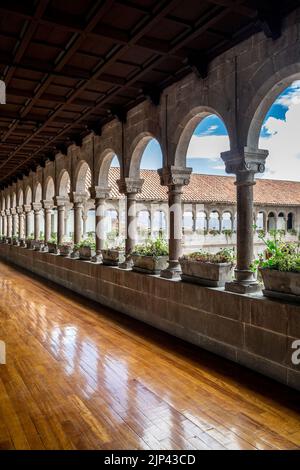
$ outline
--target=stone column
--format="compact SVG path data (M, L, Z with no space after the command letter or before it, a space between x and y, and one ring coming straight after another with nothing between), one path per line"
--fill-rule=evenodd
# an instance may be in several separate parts
M17 236L18 220L18 216L17 212L15 208L13 208L12 210L11 208L12 220L12 237Z
M30 221L31 205L23 205L23 209L25 214L25 239L27 239L30 235Z
M255 152L245 149L241 153L227 152L220 154L226 165L226 173L235 173L236 177L237 213L237 260L235 274L235 280L226 284L226 290L237 293L243 294L256 292L259 288L258 284L253 273L250 268L254 256L253 239L253 188L255 184L255 173L263 173L265 169L265 160L269 152L264 150L259 150Z
M25 226L25 215L22 206L18 206L17 209L17 211L19 219L19 240L24 240L25 238L25 230L24 232Z
M1 232L2 236L5 237L7 232L7 223L5 211L4 209L2 212L1 210L1 217L2 221Z
M58 195L55 199L55 204L57 207L57 241L58 245L62 244L63 243L63 239L65 235L65 219L66 205L66 201L65 197L59 196Z
M91 198L95 200L95 227L96 249L96 256L91 261L98 262L102 262L102 255L101 251L104 247L105 237L105 202L108 198L110 193L110 187L102 188L98 186L91 188Z
M180 265L178 260L181 255L182 233L182 188L189 183L190 177L192 170L191 168L182 168L171 166L158 170L162 185L168 186L169 225L169 267L161 272L161 277L172 279L179 278L181 271Z
M51 213L53 205L52 201L49 201L45 200L44 202L43 200L44 216L44 238L46 243L50 240L51 236Z
M126 195L126 228L125 249L126 261L118 266L124 269L130 269L132 266L131 254L136 244L137 236L137 227L136 204L136 194L141 192L142 187L144 180L142 179L125 178L117 181L119 188L119 192Z
M86 237L87 232L86 227L86 225L88 217L87 211L86 213L84 209L83 208L82 215L82 220L83 222L82 227L83 237Z
M32 205L34 212L34 239L35 241L39 240L40 236L40 212L42 207L41 203L33 203Z
M85 193L70 193L70 198L73 203L74 223L74 244L76 244L80 242L82 238L82 227L81 229L82 214L83 208L86 201L87 197Z
M7 227L7 231L6 236L8 237L12 237L12 217L11 213L9 209L7 209L6 212Z

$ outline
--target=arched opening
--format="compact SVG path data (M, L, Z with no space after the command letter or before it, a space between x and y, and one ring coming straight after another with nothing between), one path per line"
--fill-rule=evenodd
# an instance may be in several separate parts
M204 234L208 229L208 223L207 216L206 212L202 211L198 211L196 215L196 231L199 233Z
M88 237L95 238L95 213L94 206L90 199L91 197L90 189L92 185L92 176L90 167L86 161L80 161L77 171L77 175L75 179L75 190L76 194L83 196L85 200L81 216L81 233L84 238ZM74 219L74 213L73 216Z
M260 211L257 215L256 221L256 225L257 231L264 231L265 229L265 218L266 216L264 212Z
M24 194L23 189L19 189L18 194L18 200L17 202L18 206L23 206L24 202Z
M194 223L193 218L193 213L191 209L185 209L183 213L183 227L182 227L184 235L185 234L191 234L193 231L193 227Z
M210 213L209 222L209 229L210 233L219 233L220 231L220 217L218 212L217 211L213 211Z
M276 217L274 212L270 212L268 215L267 225L267 229L269 233L274 230L276 230Z
M6 208L7 210L11 208L11 198L9 194L6 196Z
M221 230L227 232L234 230L233 229L232 216L231 212L227 211L225 213L224 211L222 215Z
M281 231L281 232L285 232L286 230L286 223L285 214L282 212L281 211L278 215L277 224L277 229Z
M287 223L287 229L290 233L291 232L295 231L294 222L294 215L291 211L289 214L288 212Z

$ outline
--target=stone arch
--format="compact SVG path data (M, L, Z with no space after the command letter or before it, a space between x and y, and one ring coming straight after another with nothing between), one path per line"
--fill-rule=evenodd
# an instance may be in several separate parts
M12 193L11 202L11 208L16 208L17 204L17 202L16 193L14 192Z
M38 203L40 203L42 199L42 187L40 182L37 182L34 188L33 198L33 202Z
M228 128L225 121L219 113L214 109L210 107L206 106L199 106L194 108L186 115L177 128L175 132L175 140L177 143L175 152L175 156L174 165L178 167L186 167L186 156L190 141L195 130L199 123L207 117L212 115L216 115L220 119L222 120L227 130L231 149L231 139Z
M131 147L133 149L132 154L130 159L129 172L129 177L135 179L140 179L140 169L142 157L145 150L149 142L154 138L159 144L162 151L161 144L157 138L152 133L148 132L144 132L138 135L134 140ZM163 161L162 164L163 166Z
M89 188L91 187L92 183L92 178L90 166L88 164L85 160L81 160L78 164L75 175L75 189L76 193L85 194L89 196L90 198L90 192Z
M55 187L53 178L50 176L46 179L44 191L45 191L45 200L50 201L54 198L55 194Z
M17 203L18 206L22 206L24 203L24 192L22 188L20 188L18 192Z
M206 231L208 228L208 223L209 219L207 210L203 209L199 209L196 213L196 230L202 231Z
M215 230L220 231L221 225L221 215L219 211L215 209L212 209L209 214L208 225L209 230ZM215 215L214 217L212 216Z
M231 210L225 210L222 212L221 221L221 230L233 230L233 215ZM229 221L229 224L225 223L225 221ZM229 225L229 227L226 226Z
M293 211L290 211L287 216L287 228L288 232L290 230L294 230L295 228L295 215Z
M32 203L33 202L32 199L32 190L30 186L28 185L25 190L25 204L28 205Z
M261 129L266 115L268 111L278 96L295 81L300 79L300 63L299 61L284 67L277 71L272 70L272 72L268 78L264 76L260 87L254 86L255 93L254 93L246 114L246 119L248 123L248 129L246 129L246 145L251 150L257 150L259 146L259 141ZM253 76L252 82L258 81L256 76Z
M58 194L59 196L68 197L71 189L71 183L70 176L67 170L65 169L63 169L60 173L59 175L57 188Z
M115 156L116 156L119 162L121 168L121 162L119 156L111 149L107 149L101 154L100 161L100 166L98 176L98 185L103 188L107 188L108 187L109 175L109 171L111 167L111 164Z

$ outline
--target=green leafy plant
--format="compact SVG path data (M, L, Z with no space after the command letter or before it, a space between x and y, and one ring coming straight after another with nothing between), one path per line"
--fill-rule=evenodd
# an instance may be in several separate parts
M224 234L226 238L231 238L233 234L233 230L229 229L223 229L222 232L222 234Z
M203 263L214 263L212 264L229 263L234 264L235 258L235 253L233 249L223 248L216 253L212 253L202 250L188 254L184 255L181 259L187 259L185 260L195 261Z
M300 272L300 244L293 242L286 242L282 241L282 232L277 230L278 231L272 231L272 238L266 240L262 235L260 238L264 243L266 248L264 252L260 254L256 260L252 263L251 269L256 272L258 268L264 269L265 268L286 272Z
M209 234L213 236L216 236L220 234L220 231L215 229L211 229L210 231L209 229Z
M158 239L152 240L151 239L147 240L144 244L140 244L136 245L132 253L133 255L146 256L158 257L161 256L168 256L169 252L168 245L167 241L159 237Z
M294 229L290 229L289 228L288 233L293 236L297 236L297 231Z
M95 238L92 236L87 237L89 238L84 239L75 245L74 248L76 250L80 250L80 248L90 248L91 250L95 250L96 248Z
M52 231L51 236L49 240L47 240L47 243L50 243L57 244L57 235L54 231L53 233Z

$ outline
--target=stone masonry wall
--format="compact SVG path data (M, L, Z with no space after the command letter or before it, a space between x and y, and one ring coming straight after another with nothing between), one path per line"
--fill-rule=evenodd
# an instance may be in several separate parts
M291 346L295 339L300 339L300 306L277 301L272 301L261 296L243 296L226 292L219 289L211 289L178 281L170 281L154 276L145 275L92 263L62 257L46 253L35 252L24 248L0 244L0 257L68 288L87 297L201 347L268 376L300 391L300 365L293 365L291 361L293 350Z

